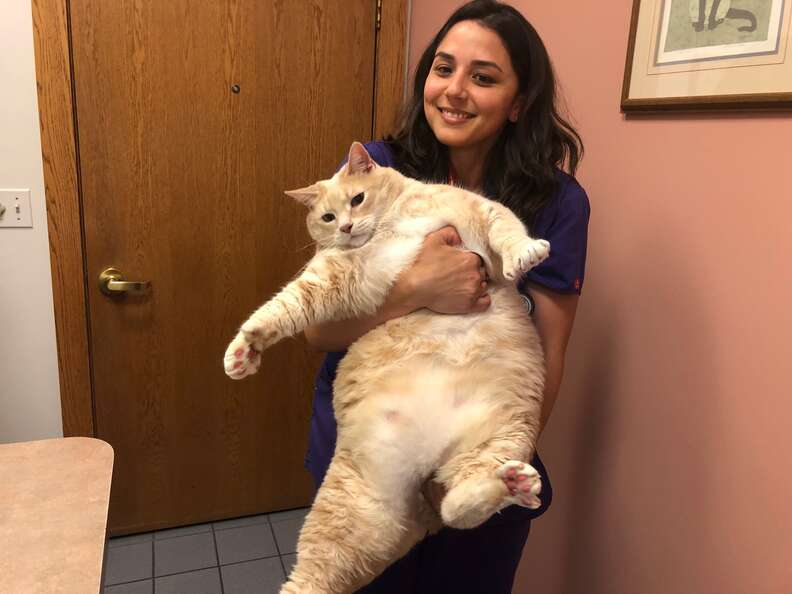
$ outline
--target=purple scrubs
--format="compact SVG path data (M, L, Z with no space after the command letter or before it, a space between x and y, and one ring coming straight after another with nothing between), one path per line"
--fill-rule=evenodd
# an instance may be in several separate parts
M541 507L535 510L512 506L497 514L483 525L473 530L457 530L446 528L422 541L406 556L392 565L376 580L361 590L358 594L424 594L453 591L459 594L509 594L530 526L530 521L546 511L552 499L552 488L547 471L537 453L531 463L542 476ZM526 283L536 283L559 293L580 294L584 278L589 214L589 202L585 192L575 179L558 170L559 191L537 216L533 231L533 237L547 239L551 245L550 257L525 275L517 287L525 294ZM334 452L336 440L336 424L332 404L332 387L338 365L345 352L327 354L316 380L308 451L305 462L317 485L321 484ZM378 141L366 144L366 149L378 164L397 168L387 142Z

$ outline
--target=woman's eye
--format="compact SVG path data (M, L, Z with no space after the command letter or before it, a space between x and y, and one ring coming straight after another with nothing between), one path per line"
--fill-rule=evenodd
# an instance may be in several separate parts
M359 205L363 202L364 198L364 193L361 192L352 198L351 203L351 207L355 207Z
M450 74L452 71L450 67L446 65L441 64L434 66L434 72L439 75L442 76Z
M477 74L472 78L478 83L484 85L491 85L496 81L492 77L482 74Z
M322 221L329 223L335 220L335 215L331 213L326 213L321 217Z

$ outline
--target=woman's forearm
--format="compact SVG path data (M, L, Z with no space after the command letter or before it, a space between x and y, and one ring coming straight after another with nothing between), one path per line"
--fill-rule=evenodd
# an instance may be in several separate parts
M549 356L546 361L546 373L545 382L541 412L540 429L540 433L543 431L548 421L557 398L563 376L564 368L564 353L557 353L554 355Z
M309 327L304 332L307 342L313 347L326 352L335 352L344 350L359 338L381 324L391 319L405 315L410 312L393 308L383 307L373 315L356 319L328 322Z
M546 368L544 398L541 413L540 431L544 429L549 418L559 392L564 372L565 356L576 313L579 295L560 294L535 284L529 284L529 291L536 305L534 320L542 342L544 352Z
M421 307L416 301L410 298L410 290L407 283L403 281L397 283L392 289L385 302L375 314L354 319L328 322L308 327L304 332L307 342L313 347L326 352L335 352L344 350L359 338L373 329L389 320L406 315Z
M428 308L439 313L460 314L482 311L489 307L490 299L486 292L485 273L478 256L458 249L461 240L453 227L445 227L428 235L414 263L397 278L380 310L373 315L351 320L337 321L314 325L305 330L305 336L309 344L318 349L329 352L344 350L359 338L377 326L389 320L406 315L418 309Z

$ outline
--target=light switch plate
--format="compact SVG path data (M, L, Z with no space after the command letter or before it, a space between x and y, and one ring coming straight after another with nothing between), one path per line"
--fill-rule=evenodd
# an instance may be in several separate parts
M9 227L32 227L32 220L30 196L30 189L0 189L0 228Z

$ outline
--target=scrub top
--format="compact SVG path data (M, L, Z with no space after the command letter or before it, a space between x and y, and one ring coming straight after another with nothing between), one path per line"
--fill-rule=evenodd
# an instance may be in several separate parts
M547 259L527 273L518 284L518 290L525 295L527 283L535 283L557 292L568 294L580 294L584 280L588 223L590 210L588 198L584 190L573 177L559 170L556 174L558 185L557 193L537 215L531 236L548 240L551 245L551 253ZM332 403L332 387L338 365L346 351L327 353L315 383L313 406L308 449L305 464L318 486L324 478L335 450L337 428ZM537 453L531 462L542 478L541 506L534 511L523 507L520 512L535 518L546 511L552 499L552 488L547 471ZM382 166L397 168L390 146L385 141L376 141L365 145L373 160Z

